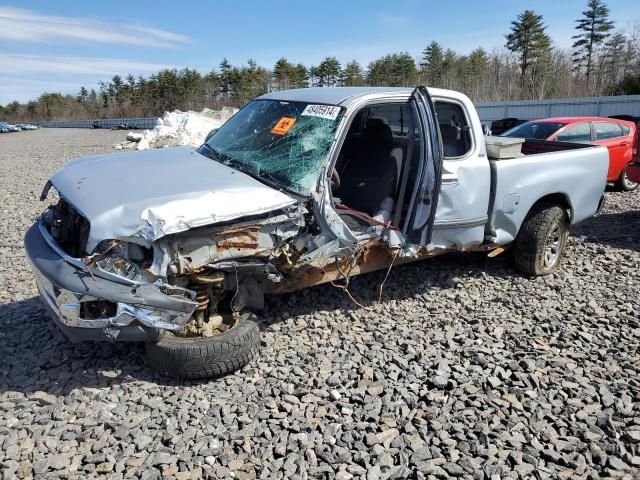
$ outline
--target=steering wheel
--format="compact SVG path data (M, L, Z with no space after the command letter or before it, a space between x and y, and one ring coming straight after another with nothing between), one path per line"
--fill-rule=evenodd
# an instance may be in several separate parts
M332 180L332 191L333 191L337 190L340 186L341 184L341 180L339 175L335 167L334 167L332 171L331 182Z

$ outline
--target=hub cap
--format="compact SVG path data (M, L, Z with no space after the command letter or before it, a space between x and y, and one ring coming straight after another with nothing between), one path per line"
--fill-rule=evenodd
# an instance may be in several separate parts
M562 237L562 230L560 225L557 221L553 226L547 240L545 248L545 253L544 262L546 267L550 268L554 266L557 262L559 258L560 254L561 245Z
M623 182L625 186L626 189L631 190L637 187L638 183L636 182L631 181L628 177L626 170L623 173Z

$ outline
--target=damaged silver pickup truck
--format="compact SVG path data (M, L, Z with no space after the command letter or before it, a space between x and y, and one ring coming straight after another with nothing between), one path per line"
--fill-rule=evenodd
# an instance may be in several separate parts
M605 147L526 140L515 159L490 160L479 118L470 100L455 91L415 88L313 88L269 93L249 103L195 150L182 147L94 156L71 162L53 174L41 196L56 198L25 236L25 244L43 302L60 329L72 340L146 341L148 363L163 374L183 378L203 378L239 369L259 352L259 332L255 314L262 308L264 295L296 290L454 251L482 251L494 256L509 247L515 266L527 275L545 275L559 267L571 225L593 216L602 204L609 156Z

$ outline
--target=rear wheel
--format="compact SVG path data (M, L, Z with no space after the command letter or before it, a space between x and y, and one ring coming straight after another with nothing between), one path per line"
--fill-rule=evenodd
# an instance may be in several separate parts
M156 343L146 343L146 352L147 364L163 375L181 379L196 379L216 377L235 371L246 365L258 355L260 344L259 326L252 319L251 314L245 314L238 317L235 323L227 330L216 335L203 337L187 337L175 335L169 332L164 333Z
M625 167L622 172L619 179L617 180L616 185L620 190L625 191L632 191L636 189L640 184L636 182L631 181L628 176L627 171L627 167Z
M567 214L564 208L553 204L543 203L534 207L525 220L514 243L513 252L513 258L516 268L520 271L528 275L538 276L552 273L559 267L565 252L569 229Z

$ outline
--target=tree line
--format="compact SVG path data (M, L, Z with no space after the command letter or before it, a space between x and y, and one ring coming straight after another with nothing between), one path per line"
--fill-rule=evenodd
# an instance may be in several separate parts
M81 87L77 95L64 95L60 93L43 93L38 99L23 104L16 101L0 108L0 116L10 121L23 121L160 116L165 111L240 106L255 97L266 92L291 88L347 86L414 86L419 84L462 91L475 101L535 99L626 94L640 94L640 31L623 32L616 29L604 0L588 0L586 8L576 22L571 51L554 46L542 16L527 8L511 22L503 48L489 51L480 46L464 56L434 40L428 44L418 60L405 52L388 54L371 62L365 67L354 60L343 65L335 56L328 56L317 65L310 67L281 58L269 69L259 66L253 59L241 66L233 66L226 58L214 69L204 74L194 69L165 69L146 77L114 75L110 80L100 83L98 90Z

